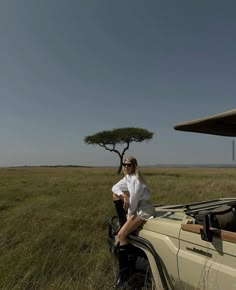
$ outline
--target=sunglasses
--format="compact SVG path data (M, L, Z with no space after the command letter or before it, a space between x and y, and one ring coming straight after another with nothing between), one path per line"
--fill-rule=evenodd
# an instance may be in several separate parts
M132 163L123 163L121 164L125 167L131 167L132 165Z

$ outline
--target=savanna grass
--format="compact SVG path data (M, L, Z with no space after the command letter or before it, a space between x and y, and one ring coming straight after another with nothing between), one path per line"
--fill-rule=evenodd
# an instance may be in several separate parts
M27 167L23 168L0 168L0 216L1 220L0 235L0 289L75 289L88 290L100 289L104 290L111 289L114 281L113 261L108 249L107 238L107 224L110 217L115 214L111 198L111 187L121 176L116 175L116 168L42 167ZM182 203L236 195L236 169L210 168L143 168L144 176L152 192L151 201L156 204Z

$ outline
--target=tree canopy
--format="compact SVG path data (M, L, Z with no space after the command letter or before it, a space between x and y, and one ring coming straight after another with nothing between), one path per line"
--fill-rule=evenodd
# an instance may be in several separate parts
M128 127L124 128L120 128L109 130L102 131L85 137L83 141L87 144L98 145L111 152L114 152L119 155L120 161L119 170L118 168L118 173L120 173L122 168L122 163L125 152L129 149L130 143L134 142L138 142L147 141L152 139L154 133L142 128L131 127ZM118 144L124 146L123 150L119 151L117 148Z

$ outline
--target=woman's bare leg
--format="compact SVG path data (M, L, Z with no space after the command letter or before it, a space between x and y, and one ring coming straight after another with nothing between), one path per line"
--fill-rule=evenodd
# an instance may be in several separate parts
M125 224L122 227L119 231L118 233L118 237L120 245L126 245L127 243L127 235L129 234L138 228L144 221L144 220L136 216L132 215L133 216L129 217Z

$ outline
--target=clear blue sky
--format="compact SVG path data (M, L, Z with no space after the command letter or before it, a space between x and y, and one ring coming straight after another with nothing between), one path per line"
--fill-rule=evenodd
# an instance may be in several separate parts
M152 141L132 144L128 153L135 155L141 165L163 164L222 163L232 163L231 138L174 131L173 126L177 123L219 113L236 107L236 1L200 0L151 0L147 1L131 0L114 1L110 0L0 0L0 133L1 137L0 156L0 166L73 164L98 166L117 165L118 159L116 155L97 146L87 145L83 141L85 136L104 130L129 126L145 128L155 133Z

